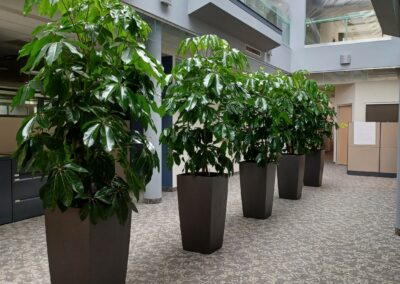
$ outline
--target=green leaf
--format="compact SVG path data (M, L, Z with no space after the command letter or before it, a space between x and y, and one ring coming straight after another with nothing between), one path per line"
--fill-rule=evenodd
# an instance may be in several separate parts
M28 83L26 84L18 90L16 95L13 99L12 103L12 107L14 107L25 104L25 102L34 98L35 94L35 89L33 88L32 87L31 83Z
M68 42L63 42L64 45L68 48L71 53L77 55L81 58L83 57L83 54L80 52L78 50L75 46Z
M104 203L111 205L112 203L111 197L110 194L110 190L107 189L109 188L102 189L96 192L94 197Z
M84 144L88 147L89 147L93 146L97 139L99 133L100 125L101 124L97 123L85 131L83 139Z
M86 169L74 163L69 163L65 165L64 164L64 168L71 170L78 173L87 173L85 174L90 173Z
M209 87L213 84L215 78L215 74L213 73L209 73L209 75L208 73L204 79L203 84L203 85L208 88Z
M104 91L101 94L102 99L104 100L108 99L111 94L116 90L117 84L113 83L109 83L111 84L107 84Z
M51 66L58 58L62 51L62 43L60 42L53 42L55 43L51 43L48 49L45 59L48 65Z
M221 80L219 75L215 75L216 92L219 96L220 95L222 90L224 86L222 85Z
M101 132L102 138L102 143L105 151L109 152L113 151L115 143L115 139L114 134L110 126L105 125Z
M129 48L125 49L122 53L121 58L121 60L126 64L132 63L131 62L133 58L133 49Z
M22 143L22 142L27 140L30 136L32 132L33 127L36 121L36 116L30 116L32 117L28 117L24 120L22 125L17 134L17 139L18 143Z

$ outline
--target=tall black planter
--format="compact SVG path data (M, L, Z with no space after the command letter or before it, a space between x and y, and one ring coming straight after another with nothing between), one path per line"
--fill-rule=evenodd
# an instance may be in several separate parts
M254 162L240 162L240 179L242 203L243 213L244 217L260 219L265 219L271 216L273 204L274 190L276 170L276 164L268 164L264 167L260 167Z
M183 249L188 251L197 252L205 254L210 254L222 247L224 234L228 187L228 176L224 175L202 176L197 176L184 174L177 177L177 185L179 212L181 232Z
M304 180L304 186L320 187L322 184L324 166L325 150L320 150L316 152L309 154L306 155L305 163Z
M282 155L279 161L278 166L278 179L279 197L284 199L288 199L297 200L301 198L302 194L304 173L305 163L305 155Z
M128 219L125 225L121 225L115 216L105 221L101 220L94 226L88 218L81 222L78 209L69 209L63 213L59 210L51 211L45 210L45 217L46 233L51 284L69 284L73 283L102 284L114 283L119 284L125 284L129 251L131 221L131 213L129 213Z

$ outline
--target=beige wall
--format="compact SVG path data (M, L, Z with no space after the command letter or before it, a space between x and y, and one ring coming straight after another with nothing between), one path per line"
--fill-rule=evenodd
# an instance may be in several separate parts
M333 42L333 38L337 42L339 41L338 37L338 33L342 32L343 33L344 33L346 29L345 30L344 22L338 21L336 22L322 23L320 27L320 39L321 43L326 43Z
M353 121L366 121L366 104L380 104L397 103L399 102L400 82L399 80L387 79L389 80L364 81L352 83L354 84L337 85L335 91L335 98L331 100L335 107L336 111L338 111L338 106L352 104L352 109ZM336 131L334 134L334 162L336 157Z

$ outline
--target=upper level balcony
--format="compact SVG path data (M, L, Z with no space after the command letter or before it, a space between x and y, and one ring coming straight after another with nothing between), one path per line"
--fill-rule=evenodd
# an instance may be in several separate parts
M194 17L216 28L229 35L231 35L259 50L266 51L274 48L280 45L289 43L289 34L290 26L289 21L280 14L277 7L273 5L273 1L235 0L226 1L214 0L197 0L195 1L188 1L188 12L190 17Z

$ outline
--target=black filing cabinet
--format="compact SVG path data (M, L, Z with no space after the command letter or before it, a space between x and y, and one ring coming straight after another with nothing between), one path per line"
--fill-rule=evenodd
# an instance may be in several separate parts
M4 156L0 156L0 225L12 222L12 182L12 175L11 171L12 167L12 162L11 158Z
M39 196L39 191L45 182L41 176L33 176L29 173L17 172L16 167L16 162L9 156L0 155L0 225L12 222L15 222L41 215L43 214L43 207L42 202Z
M33 176L29 173L17 172L16 168L16 164L13 160L12 173L12 191L13 211L13 222L19 221L37 216L43 215L43 209L42 202L39 196L39 192L40 188L44 185L44 181L41 176Z

